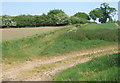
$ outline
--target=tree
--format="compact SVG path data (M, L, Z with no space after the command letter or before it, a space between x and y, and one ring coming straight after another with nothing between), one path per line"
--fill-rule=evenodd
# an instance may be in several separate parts
M89 15L85 14L87 13L81 12L76 13L74 16L80 18L88 20L90 20Z
M53 17L54 19L53 15L49 15L43 14L42 15L38 16L40 15L35 15L35 18L36 26L47 26L54 25L56 23L52 21L54 21Z
M95 20L98 18L99 18L99 22L104 23L106 23L108 18L108 20L112 20L112 16L113 18L116 13L116 9L112 7L110 7L108 3L102 3L100 7L101 8L97 8L91 11L89 14L92 19Z
M35 26L35 20L34 16L30 15L21 15L17 16L13 19L16 21L17 25L17 27L24 27L31 26Z
M31 15L26 15L26 22L27 24L25 25L30 26L36 26L35 23L35 17Z
M69 18L65 13L59 13L54 16L55 20L55 24L58 25L66 25L70 23Z
M0 16L0 28L2 28L2 16Z
M49 21L48 25L50 23L52 25L64 25L69 24L70 20L69 22L69 16L62 11L63 10L56 9L54 10L50 10L48 13L48 18L49 16L48 21Z
M107 19L111 20L111 16L112 18L116 13L116 9L111 7L110 7L108 3L102 3L100 9L101 14L102 14L100 18L99 19L100 22L102 23L106 23Z
M95 9L91 11L90 11L89 15L94 21L101 16L100 10L101 9L97 8Z
M45 26L46 24L47 19L47 15L45 14L43 14L39 16L37 14L35 17L36 26Z
M26 16L24 15L20 15L18 16L17 16L13 19L16 21L17 25L17 27L23 27L27 26L26 21Z
M7 15L3 15L2 18L2 27L5 27L16 26L16 22L12 20L14 19L12 17Z
M79 23L83 24L89 22L84 18L80 18L73 16L71 16L70 19L70 23L73 24L79 24Z
M55 15L60 13L64 13L64 11L57 9L53 9L55 10L50 10L48 13L48 15Z
M80 23L80 19L78 17L72 16L70 18L70 22L71 24L75 24Z

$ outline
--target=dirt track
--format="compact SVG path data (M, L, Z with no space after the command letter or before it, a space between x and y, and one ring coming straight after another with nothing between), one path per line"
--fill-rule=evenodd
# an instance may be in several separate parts
M17 39L25 37L30 36L37 34L39 34L52 31L57 29L64 28L62 27L38 27L36 28L14 28L4 29L0 29L0 34L2 34L2 40L10 40Z
M47 81L52 80L52 76L59 72L60 71L71 67L80 63L86 62L90 60L94 57L101 56L107 54L115 53L119 51L115 50L116 48L117 50L117 46L115 45L116 46L111 46L103 47L95 48L87 50L75 52L67 54L66 54L59 56L54 56L46 59L36 60L29 62L23 64L15 67L13 67L9 69L4 70L3 73L3 80L10 81L25 81L23 80L30 81ZM40 72L33 72L33 69L34 71L36 67L41 67L43 66L47 68L43 69L39 69ZM79 57L84 56L90 54L98 54L90 57L79 58Z

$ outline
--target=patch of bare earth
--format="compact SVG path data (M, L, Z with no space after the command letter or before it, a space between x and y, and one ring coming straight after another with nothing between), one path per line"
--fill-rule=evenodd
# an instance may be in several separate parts
M2 37L0 37L2 41L3 40L11 40L18 39L30 36L38 34L40 34L48 32L53 31L57 29L64 28L62 27L35 27L33 28L12 28L0 29L1 34L0 32L1 35L2 33Z
M23 80L28 81L47 81L52 80L52 76L53 76L60 71L71 67L77 65L77 64L86 62L90 60L94 57L102 56L102 55L114 53L118 52L118 47L117 45L113 45L111 46L107 46L96 48L94 48L86 50L82 50L75 52L70 52L70 53L58 56L44 57L39 60L35 60L27 62L26 62L23 64L7 69L4 70L4 66L3 69L3 80L16 81L25 81ZM91 56L85 56L87 55L93 55Z

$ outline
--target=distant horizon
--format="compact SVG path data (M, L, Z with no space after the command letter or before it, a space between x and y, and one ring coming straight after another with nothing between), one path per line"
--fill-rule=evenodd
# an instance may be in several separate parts
M47 14L50 10L56 9L60 9L64 11L68 16L71 16L78 12L84 12L88 14L89 14L90 11L96 8L100 7L100 4L105 2L2 2L2 11L1 15L8 15L12 16L23 15L42 15L43 13ZM118 3L116 2L108 2L109 4L109 6L116 8L118 11ZM116 14L114 18L117 20L118 20L118 15Z

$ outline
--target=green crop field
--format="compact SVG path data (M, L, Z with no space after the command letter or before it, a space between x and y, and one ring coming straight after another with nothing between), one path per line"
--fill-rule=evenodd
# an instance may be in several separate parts
M83 28L86 29L117 29L116 25L113 23L104 23L100 24L91 24Z
M55 81L77 81L75 80L80 81L109 81L107 80L112 81L119 81L120 79L120 77L118 75L118 58L119 54L109 54L111 55L100 56L102 57L92 59L91 61L85 63L79 64L71 68L64 70L56 75L54 78Z

